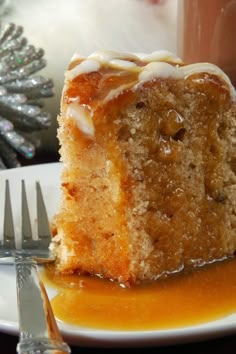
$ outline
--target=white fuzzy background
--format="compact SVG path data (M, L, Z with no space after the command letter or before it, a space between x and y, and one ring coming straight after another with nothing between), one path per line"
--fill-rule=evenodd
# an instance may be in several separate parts
M76 52L87 55L97 50L110 50L140 52L150 52L161 49L165 49L176 53L176 26L177 0L74 0L0 0L0 19L2 24L13 22L24 27L24 35L30 44L44 49L48 66L37 74L52 78L55 86L55 96L46 100L45 107L52 115L52 127L40 134L44 149L54 151L58 149L56 134L57 123L56 117L60 109L60 100L64 77L64 72L72 56Z

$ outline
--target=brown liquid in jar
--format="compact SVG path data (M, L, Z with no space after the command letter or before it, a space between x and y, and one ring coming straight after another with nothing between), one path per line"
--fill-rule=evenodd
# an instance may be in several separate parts
M178 10L178 21L177 50L178 54L186 63L199 62L210 62L219 66L230 78L233 84L236 85L236 47L235 43L236 25L236 0L180 0Z

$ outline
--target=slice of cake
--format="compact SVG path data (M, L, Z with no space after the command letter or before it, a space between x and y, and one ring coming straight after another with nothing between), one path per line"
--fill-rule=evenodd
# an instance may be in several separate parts
M107 52L97 52L85 58L74 55L65 76L65 82L61 103L61 113L58 118L59 126L58 133L63 171L61 177L61 205L55 218L56 234L52 245L57 255L57 269L61 272L74 272L94 274L128 284L146 280L153 280L167 274L221 260L233 255L236 248L236 98L234 89L226 75L215 65L204 63L185 65L170 53L161 51L148 55Z

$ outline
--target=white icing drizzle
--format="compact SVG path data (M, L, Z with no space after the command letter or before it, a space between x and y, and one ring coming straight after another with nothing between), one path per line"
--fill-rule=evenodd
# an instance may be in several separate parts
M76 53L72 56L71 61L71 62L79 60L83 60L86 58L81 55L77 53Z
M133 62L127 60L121 59L112 59L111 61L110 59L110 63L109 61L110 66L114 66L116 68L122 68L120 69L126 68L128 69L133 68L137 68L137 65Z
M93 53L87 58L97 60L102 63L108 63L112 60L114 59L129 60L139 60L139 57L134 54L130 53L123 52L107 51L97 51Z
M141 83L152 80L159 77L162 78L166 78L170 77L175 79L179 79L182 76L178 69L174 66L165 62L152 62L143 67L143 69L139 75L139 79L140 83Z
M123 92L128 89L133 87L135 83L136 82L132 82L130 83L121 85L115 89L111 89L107 95L104 99L103 102L106 103L113 99L117 97Z
M134 89L146 82L159 78L185 79L192 75L199 73L209 73L217 76L223 80L228 87L233 100L236 101L236 92L228 77L220 68L213 64L209 63L199 63L187 65L178 65L183 64L180 58L167 51L157 51L147 55L141 53L137 54L108 51L98 51L85 58L77 54L73 55L71 62L78 60L83 60L72 69L66 71L65 78L69 81L82 74L98 71L103 66L115 68L126 71L139 73L137 81L130 83L121 85L115 89L112 89L104 99L104 103L115 98L125 90L134 87ZM79 98L77 102L70 102L67 111L67 116L76 120L78 128L86 134L93 136L94 134L94 127L92 119L92 114L84 107L79 104ZM147 64L143 66L138 66L135 62L140 60Z
M83 106L77 103L70 103L67 109L66 116L71 119L71 118L75 120L79 129L86 134L92 136L94 136L94 127L93 123L92 118L89 111Z
M229 87L232 98L236 100L236 95L235 90L228 77L220 68L213 64L209 63L199 63L181 66L177 65L182 63L181 59L176 56L172 53L164 50L156 51L150 54L144 54L140 53L135 54L122 52L108 51L98 51L91 54L87 59L82 57L78 54L75 54L72 58L72 62L78 59L84 60L71 70L67 70L66 77L69 81L81 74L99 70L103 64L104 65L128 71L139 71L139 79L144 82L159 77L165 78L169 77L176 78L185 78L197 73L208 72L217 76L224 80ZM141 60L148 64L144 66L138 66L132 61L138 61ZM173 63L173 65L164 62L167 61Z
M65 78L68 80L72 80L76 77L80 75L85 73L94 72L99 70L101 65L100 62L92 59L88 59L83 61L77 65L72 69L71 70L67 70L65 74Z
M156 51L150 54L142 53L137 53L136 55L144 62L151 62L156 61L154 62L161 61L166 61L171 62L175 64L179 64L183 63L181 59L176 56L171 52L164 50L158 50L160 51Z

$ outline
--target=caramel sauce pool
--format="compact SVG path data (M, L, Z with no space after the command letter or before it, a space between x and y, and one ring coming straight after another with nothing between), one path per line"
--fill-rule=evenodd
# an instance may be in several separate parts
M63 276L56 273L53 267L46 268L42 275L44 281L49 285L57 289L58 293L51 301L53 310L57 318L69 324L93 328L117 330L138 330L167 329L198 324L218 319L236 312L236 256L232 259L207 266L189 273L180 273L163 280L159 280L152 283L128 288L124 288L113 282L95 277L87 276L69 275Z

